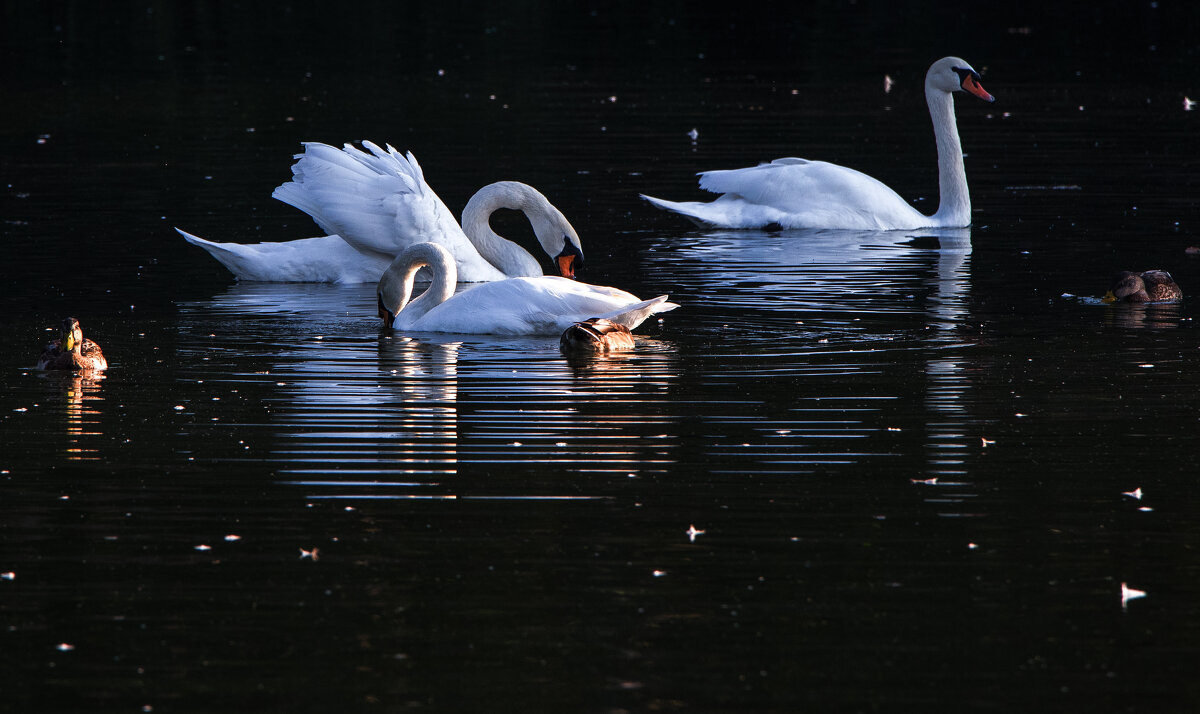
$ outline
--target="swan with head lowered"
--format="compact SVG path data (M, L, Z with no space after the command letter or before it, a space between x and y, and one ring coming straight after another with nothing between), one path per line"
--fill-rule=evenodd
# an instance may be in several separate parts
M541 265L527 250L493 232L489 217L498 209L520 210L526 215L542 248L552 257L557 273L573 278L583 259L580 238L565 216L534 188L520 182L504 181L484 186L466 203L461 225L425 180L420 166L411 152L403 155L389 145L385 150L370 142L363 142L366 152L348 144L341 150L323 143L309 142L293 167L293 179L277 188L272 196L309 214L329 236L288 241L247 244L211 242L177 229L186 240L207 250L240 279L277 282L376 282L397 254L417 242L436 242L450 251L462 282L480 282L543 275Z
M665 295L644 301L627 292L611 287L591 285L556 276L522 277L484 283L456 293L456 264L449 251L440 244L427 242L409 246L388 267L378 283L378 309L384 326L406 331L504 335L559 335L572 324L592 318L606 319L633 329L651 315L677 308ZM411 298L417 272L426 266L433 272L429 287L416 298Z
M703 226L749 229L777 225L785 229L794 228L870 230L908 230L920 228L962 228L971 224L971 205L952 95L956 92L966 92L991 103L995 98L981 87L979 74L961 58L947 57L934 62L925 76L925 95L933 124L938 156L940 201L937 212L930 217L919 212L885 184L861 172L831 163L788 157L750 168L701 172L700 188L723 195L711 202L673 202L642 195L645 199L657 207L682 214Z

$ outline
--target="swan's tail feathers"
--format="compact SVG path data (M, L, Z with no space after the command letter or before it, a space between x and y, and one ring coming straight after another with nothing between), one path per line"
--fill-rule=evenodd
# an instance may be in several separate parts
M699 227L704 228L719 227L721 223L710 219L708 207L712 204L700 202L675 202L640 194L640 196L652 205L660 209L680 214L689 219Z
M223 243L209 241L176 228L175 230L190 243L204 249L238 278L245 281L357 283L378 281L390 261L384 258L359 252L336 235L281 242L265 242L253 244Z
M606 314L597 316L601 319L606 319L623 325L633 330L651 315L676 309L679 305L668 301L668 295L660 295L660 296L634 304Z

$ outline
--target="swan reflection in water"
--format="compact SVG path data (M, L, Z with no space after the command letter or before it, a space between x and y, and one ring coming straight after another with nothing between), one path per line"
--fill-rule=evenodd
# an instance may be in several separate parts
M819 423L828 434L872 436L886 429L879 400L907 400L909 416L915 408L926 432L926 469L932 478L963 475L965 449L980 438L968 428L971 380L969 350L973 343L961 331L970 314L971 229L922 229L911 231L711 231L656 241L649 254L652 270L671 271L677 283L665 285L689 311L693 321L720 321L714 332L736 315L735 330L720 331L742 345L728 350L719 368L728 375L751 352L779 358L745 368L747 372L769 370L780 376L792 373L807 392L792 395L795 423L777 420L763 430L790 436L796 453L838 447L796 437L808 424ZM902 381L889 381L878 394L879 383L868 376L883 369L881 361L901 367L912 359L903 354L914 348L924 353L924 385L916 391ZM807 461L795 455L789 465L821 464L815 452ZM844 448L828 458L859 458ZM861 384L845 380L856 373L866 377ZM845 405L843 410L828 409L830 402ZM878 356L893 351L896 358Z
M248 344L270 343L269 364L242 365L247 375L266 374L279 393L271 411L274 457L283 460L279 473L284 480L303 485L309 495L328 497L444 498L462 496L462 482L452 479L467 462L494 472L496 463L528 461L562 463L567 470L635 471L645 447L638 444L639 430L663 431L664 409L657 407L649 417L634 411L649 401L665 401L677 370L673 353L651 340L623 360L576 370L560 355L557 336L504 337L379 331L374 286L293 285L241 283L208 300L180 306L198 349L211 349L213 332L226 341L238 336ZM534 498L536 486L505 481L501 491ZM325 481L333 470L343 476L336 484Z

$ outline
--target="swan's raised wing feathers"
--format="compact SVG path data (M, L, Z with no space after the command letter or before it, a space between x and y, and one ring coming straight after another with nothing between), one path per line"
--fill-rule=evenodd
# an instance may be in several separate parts
M347 144L342 150L324 144L309 142L293 167L293 179L277 188L274 197L306 212L327 232L339 234L346 242L361 250L392 256L413 242L467 240L452 213L425 181L419 165L411 153L403 155L390 146L385 150L370 142L363 142L369 153Z

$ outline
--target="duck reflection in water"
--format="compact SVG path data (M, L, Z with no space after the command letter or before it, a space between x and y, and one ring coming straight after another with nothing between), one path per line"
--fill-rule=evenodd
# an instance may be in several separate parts
M94 460L98 458L97 449L85 445L84 438L103 435L100 426L101 413L98 408L104 398L100 393L101 382L107 377L102 371L86 370L71 372L46 370L39 375L52 387L55 405L59 403L58 397L63 397L61 410L64 420L67 443L65 448L69 460Z

